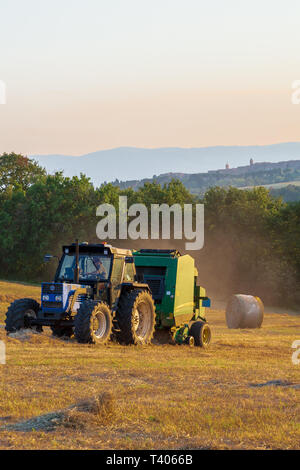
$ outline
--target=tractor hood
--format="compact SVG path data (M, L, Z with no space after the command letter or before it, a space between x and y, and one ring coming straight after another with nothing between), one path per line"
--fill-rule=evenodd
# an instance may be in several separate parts
M64 313L67 309L70 301L76 290L80 288L85 288L86 286L77 284L57 283L42 283L41 300L41 306L43 312L57 313ZM73 309L77 311L81 303L86 299L87 295L79 295Z

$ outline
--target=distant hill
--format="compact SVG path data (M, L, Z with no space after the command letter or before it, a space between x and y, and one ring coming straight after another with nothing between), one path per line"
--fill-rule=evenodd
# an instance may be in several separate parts
M275 191L279 191L278 186L284 186L292 182L300 181L300 160L293 160L274 163L253 163L249 165L230 169L230 168L202 173L191 174L177 173L171 173L163 174L151 179L147 179L123 182L116 181L114 184L119 186L123 189L130 187L136 189L148 182L155 181L160 184L169 183L172 178L179 179L192 193L200 195L204 193L209 187L218 186L233 186L246 189L255 186L267 186ZM285 191L280 188L282 193Z
M209 171L224 168L227 162L233 167L244 166L248 164L251 157L257 162L279 162L285 160L300 160L300 142L293 142L262 146L226 146L191 148L167 148L145 149L130 147L124 147L100 151L80 156L56 155L32 155L30 158L34 158L51 173L55 171L63 170L66 176L78 175L82 172L89 176L95 185L99 185L106 181L120 180L127 186L129 184L136 187L143 178L153 181L153 175L162 182L167 181L174 176L183 180L187 186L197 193L215 181L222 181L225 177L224 184L227 184L227 176L221 173L215 175L204 173ZM235 185L239 185L238 180L241 176L242 185L252 185L251 178L245 183L241 175L231 170L229 174L233 177Z

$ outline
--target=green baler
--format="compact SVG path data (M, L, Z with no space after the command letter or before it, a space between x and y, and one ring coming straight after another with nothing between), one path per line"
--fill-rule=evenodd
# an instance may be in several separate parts
M137 276L150 286L156 309L156 329L168 329L172 331L175 342L180 344L185 343L198 346L206 347L210 343L211 333L205 317L205 311L206 307L210 307L210 299L206 296L206 292L204 288L197 285L198 272L196 268L194 259L188 255L182 255L176 250L142 249L133 253Z

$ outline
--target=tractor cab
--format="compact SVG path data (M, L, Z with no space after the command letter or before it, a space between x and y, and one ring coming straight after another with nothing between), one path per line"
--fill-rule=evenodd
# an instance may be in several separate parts
M88 244L83 243L78 245L74 244L63 247L63 254L56 272L55 278L55 282L66 283L78 283L93 286L98 282L108 282L110 278L113 259L112 247L110 245L100 244Z
M81 304L88 299L105 301L113 310L120 295L120 288L125 283L133 283L136 275L135 268L131 251L114 248L110 245L104 244L74 243L63 247L63 253L61 258L55 275L54 282L50 283L42 283L41 310L40 316L45 320L58 320L60 315L68 318L76 314ZM50 255L47 255L46 260L52 259Z

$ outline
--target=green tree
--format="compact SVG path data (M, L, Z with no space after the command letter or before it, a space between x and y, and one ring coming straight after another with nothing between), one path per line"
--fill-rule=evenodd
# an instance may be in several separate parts
M5 153L0 156L0 192L17 189L21 189L25 191L42 176L46 176L46 171L34 161L22 155L13 153L9 154Z
M40 276L43 270L43 256L47 251L51 251L55 254L59 254L61 245L77 238L82 240L90 238L90 234L94 233L96 224L95 209L95 191L89 179L82 175L80 177L66 178L60 172L53 175L49 175L44 177L30 187L27 192L16 190L7 196L1 207L0 214L0 254L4 261L0 269L11 275L26 276L29 280Z

